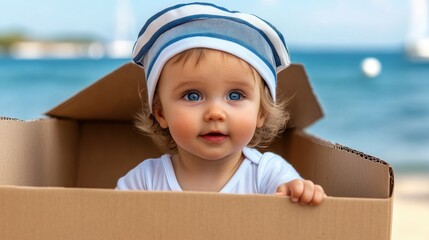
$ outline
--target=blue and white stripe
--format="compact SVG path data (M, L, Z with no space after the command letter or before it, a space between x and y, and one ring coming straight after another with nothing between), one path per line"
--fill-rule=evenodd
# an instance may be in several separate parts
M133 58L134 62L145 68L149 99L149 106L151 106L158 79L164 65L170 58L183 51L193 48L210 48L230 53L244 60L257 70L268 86L274 101L276 94L276 74L291 64L289 54L282 35L270 24L254 15L232 11L207 3L191 3L177 5L166 9L156 14L148 20L141 30L133 51Z

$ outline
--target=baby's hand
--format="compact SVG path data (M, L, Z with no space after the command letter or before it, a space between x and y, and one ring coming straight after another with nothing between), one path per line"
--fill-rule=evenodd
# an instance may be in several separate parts
M320 185L315 184L309 180L304 180L296 179L298 180L293 180L289 182L278 187L276 191L276 195L287 196L291 196L291 201L296 203L298 202L302 204L311 205L318 205L323 201L326 196L323 189Z

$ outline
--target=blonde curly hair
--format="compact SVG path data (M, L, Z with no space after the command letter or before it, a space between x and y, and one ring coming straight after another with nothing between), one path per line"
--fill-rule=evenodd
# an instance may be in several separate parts
M288 101L277 92L277 100L275 103L271 96L269 88L262 79L258 72L246 62L241 61L246 64L253 73L255 80L260 80L265 84L259 84L261 98L260 107L261 114L266 118L264 124L261 128L257 128L253 137L248 145L250 147L256 147L263 148L268 146L276 136L284 130L290 117L288 112L285 109L287 102ZM138 130L151 137L156 144L164 151L168 153L175 154L177 151L177 146L170 133L168 128L165 129L161 127L151 112L146 100L142 101L142 110L137 114L135 124ZM209 50L205 48L194 48L181 52L172 58L173 64L184 64L190 59L195 60L195 64L197 65L204 59L205 53ZM155 92L152 109L162 108L158 94ZM144 88L140 97L143 99L147 99L147 92ZM228 56L237 57L225 52L223 52Z

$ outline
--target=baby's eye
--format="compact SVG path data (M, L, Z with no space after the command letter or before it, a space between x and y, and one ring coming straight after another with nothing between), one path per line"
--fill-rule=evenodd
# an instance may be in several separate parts
M232 91L228 93L227 99L230 100L235 101L242 100L243 94L239 91Z
M199 101L201 100L201 96L198 92L193 91L186 93L184 96L185 100L190 101Z

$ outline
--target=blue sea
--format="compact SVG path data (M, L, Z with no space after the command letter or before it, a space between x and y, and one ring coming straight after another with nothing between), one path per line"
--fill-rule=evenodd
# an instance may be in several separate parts
M308 132L324 139L350 147L385 160L399 171L429 171L429 63L410 61L402 52L291 52L293 62L303 64L324 111L325 117L307 129ZM123 59L102 59L98 60L84 59L60 60L17 60L6 58L0 58L0 116L29 120L44 117L44 113L129 60ZM369 78L363 75L360 67L362 60L367 57L375 57L382 63L382 73L377 78Z

